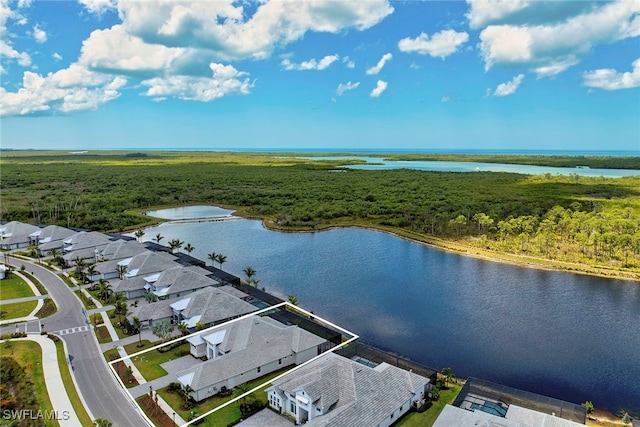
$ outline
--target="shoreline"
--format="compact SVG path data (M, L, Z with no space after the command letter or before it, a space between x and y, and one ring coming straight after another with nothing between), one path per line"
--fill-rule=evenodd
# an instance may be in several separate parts
M399 238L446 252L492 262L496 262L520 267L582 275L640 283L640 272L628 271L610 270L605 267L594 267L582 264L538 258L509 253L502 253L480 248L455 241L433 237L406 230L372 224L366 225L353 223L335 224L329 224L317 229L285 229L277 225L275 219L271 217L261 217L249 214L242 208L220 205L209 205L234 211L230 214L239 219L245 219L260 220L265 229L272 231L287 233L313 233L342 228L357 228L390 234ZM154 220L140 228L144 229L170 222L197 222L191 219L175 220L166 219L145 215L149 211L182 207L195 206L195 204L155 208L150 208L144 211L134 211L138 214ZM209 220L204 218L196 219L201 222Z

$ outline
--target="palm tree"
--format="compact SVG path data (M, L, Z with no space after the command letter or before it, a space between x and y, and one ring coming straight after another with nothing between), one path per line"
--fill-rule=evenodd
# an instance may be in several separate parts
M291 294L287 296L290 303L294 305L298 305L299 302L297 296L295 294Z
M60 255L60 250L57 248L52 248L49 252L51 257L54 263L59 263L59 261L58 259Z
M145 233L142 229L138 229L134 234L138 241L141 241L142 236L146 235L145 234Z
M189 255L195 248L194 246L193 246L189 243L187 243L184 249Z
M226 262L227 257L224 255L220 253L221 254L217 254L217 260L219 263L221 271L222 269L222 264Z
M113 424L109 421L103 418L96 418L93 422L93 426L96 427L112 427Z
M157 234L156 235L154 239L159 245L160 243L160 241L165 237L163 236L159 233Z
M98 283L98 293L99 297L105 301L105 303L112 291L112 287L110 283L105 279L100 279Z
M182 246L184 242L183 242L178 239L171 239L173 240L169 241L169 245L171 252L171 253L175 253L175 251L180 249Z
M142 323L138 317L133 317L132 321L132 325L134 329L135 329L139 336L139 340L138 347L140 347L142 346L141 341L141 333Z
M87 276L92 283L94 282L93 276L99 273L100 273L96 268L96 264L91 264L87 267L86 268L86 272Z
M217 254L214 252L212 252L208 254L208 259L212 261L212 267L217 259Z
M247 277L247 281L248 283L255 274L256 274L256 270L251 267L252 266L247 266L243 271Z
M122 322L122 315L126 316L128 310L128 305L126 301L116 301L114 304L115 309L115 313L120 315L120 322Z
M117 271L120 279L123 279L126 273L127 273L128 267L125 265L118 265L117 267Z
M76 256L73 261L75 264L75 270L76 274L81 282L84 283L84 270L87 265L83 258L82 259L80 256Z

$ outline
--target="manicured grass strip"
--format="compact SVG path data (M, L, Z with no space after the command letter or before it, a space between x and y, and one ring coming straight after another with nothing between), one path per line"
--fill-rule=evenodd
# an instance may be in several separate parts
M36 397L42 411L54 411L48 395L44 378L42 363L42 350L38 343L30 341L18 341L12 340L9 345L5 342L0 345L0 352L3 356L13 357L21 366L25 367L25 372L31 379ZM45 426L60 426L57 420L44 420Z
M96 307L95 303L80 290L73 291L79 298L83 304L86 310L87 309L88 310L96 308Z
M41 319L48 317L54 314L57 310L57 308L53 300L49 298L47 298L43 301L43 305L38 312L34 315L37 317Z
M189 343L184 343L177 348L162 352L157 350L153 350L131 359L135 364L135 365L146 380L149 381L162 377L168 374L160 365L161 364L178 358L187 355L189 352ZM126 353L131 354L141 350L142 348L136 347L138 343L134 343L125 346Z
M0 304L0 320L14 319L24 317L30 315L37 305L37 301L28 301L19 303L5 304Z
M432 406L423 413L413 412L407 413L396 425L396 427L429 427L433 425L444 408L446 404L451 404L455 399L461 389L461 385L453 385L447 390L441 390L439 401L433 402Z
M72 282L69 277L64 274L59 274L58 276L70 287L76 287L77 285Z
M202 423L197 425L203 427L225 427L241 418L240 404L240 400L223 408L204 418ZM231 396L223 397L214 396L199 402L193 410L203 414L231 400L244 393L236 387ZM188 420L190 414L190 410L183 410L179 408L184 399L176 393L169 392L165 387L157 391L160 395L183 419ZM291 369L291 366L249 382L243 388L247 391ZM267 403L267 394L263 391L271 385L267 384L263 390L254 393L255 400L262 403ZM251 397L247 397L247 401L251 401Z
M83 426L88 426L92 425L92 421L81 400L73 382L69 368L66 362L67 359L64 350L63 343L57 338L55 342L59 368L66 392L70 400L74 410L78 418Z
M105 326L98 326L95 330L99 343L107 343L112 341L109 332Z
M26 297L32 296L36 295L34 293L25 281L18 277L13 274L11 278L5 279L0 280L0 300L7 300Z
M115 309L107 310L107 314L119 338L121 339L129 337L121 328L117 325L120 320L121 316L115 314Z
M36 287L42 296L48 294L48 292L38 279L37 279L31 274L24 271L19 272L22 274L30 280Z

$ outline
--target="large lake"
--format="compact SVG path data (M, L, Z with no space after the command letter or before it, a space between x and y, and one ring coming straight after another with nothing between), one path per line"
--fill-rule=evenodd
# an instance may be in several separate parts
M255 268L261 286L281 297L296 293L302 306L359 334L363 341L407 356L433 368L451 367L458 377L474 376L577 403L592 399L596 407L616 412L621 409L640 415L640 283L523 268L450 254L380 232L350 228L311 233L281 233L265 230L260 221L238 220L200 223L166 223L146 231L145 240L161 233L168 240L178 238L195 246L194 256L206 261L209 252L223 253L228 257L223 269L242 277L246 265Z
M620 169L610 169L555 167L529 165L473 162L445 161L404 161L386 160L380 157L356 156L325 156L321 157L304 157L311 160L362 160L367 162L366 164L350 165L345 167L352 169L374 170L405 169L423 170L427 171L470 172L482 171L487 172L503 172L536 175L550 174L555 175L574 175L598 177L617 178L627 176L640 176L640 170Z

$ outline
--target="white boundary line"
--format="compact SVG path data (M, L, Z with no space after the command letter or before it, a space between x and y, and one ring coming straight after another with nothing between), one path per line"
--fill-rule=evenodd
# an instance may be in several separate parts
M302 312L314 321L319 321L326 325L330 326L351 337L350 339L326 351L299 365L294 366L293 368L259 385L237 397L222 404L192 420L185 423L180 427L186 427L243 398L290 373L295 371L320 358L326 354L334 352L348 345L357 340L359 336L346 329L339 326L284 300L284 302L242 316L224 323L181 337L169 341L124 357L119 358L107 363L116 379L120 384L131 400L145 418L150 421L133 396L131 394L112 365L120 361L129 360L133 362L132 358L148 352L180 341L184 341L190 337L195 335L199 335L213 329L218 329L244 319L256 316L274 310L284 307L290 307L297 311Z

